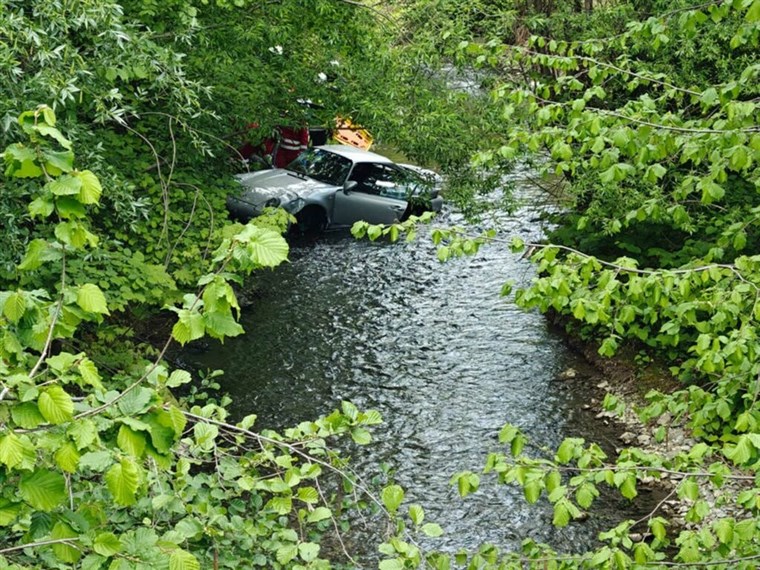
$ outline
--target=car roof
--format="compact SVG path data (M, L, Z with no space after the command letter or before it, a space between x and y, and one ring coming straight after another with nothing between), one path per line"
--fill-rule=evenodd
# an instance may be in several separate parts
M392 163L394 162L392 160L384 156L348 145L336 144L330 145L322 145L314 148L323 149L345 157L355 162L369 162Z

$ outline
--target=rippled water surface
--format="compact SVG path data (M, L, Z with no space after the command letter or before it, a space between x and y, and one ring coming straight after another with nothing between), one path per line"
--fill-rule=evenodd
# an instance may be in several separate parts
M429 240L422 238L411 244L382 244L356 241L345 233L328 235L312 244L293 247L290 264L256 277L253 303L244 311L245 336L208 349L186 351L181 357L196 368L224 368L223 387L234 399L235 414L257 413L260 427L280 428L330 412L344 400L382 412L385 423L374 430L374 443L353 452L357 470L370 477L379 463L390 463L409 498L424 505L428 519L441 523L447 535L435 545L448 550L490 542L513 549L526 537L547 542L564 551L575 551L593 542L600 525L615 521L623 504L612 498L601 506L601 516L558 531L551 526L552 510L546 502L528 506L518 488L495 485L489 475L483 477L481 492L461 500L448 482L452 474L464 470L481 471L487 453L498 448L496 434L506 421L518 425L537 446L555 446L566 436L582 436L599 441L615 437L589 413L581 410L588 393L582 380L560 380L562 371L570 367L583 371L584 364L568 351L539 314L523 312L498 294L507 278L525 284L533 276L529 265L502 245L485 246L477 256L439 264ZM503 235L533 239L540 235L533 207L501 220ZM458 221L450 212L443 221Z

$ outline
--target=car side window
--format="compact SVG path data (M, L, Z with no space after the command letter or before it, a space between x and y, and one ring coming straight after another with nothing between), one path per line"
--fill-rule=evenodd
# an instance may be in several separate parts
M388 165L376 163L356 163L348 180L355 180L358 184L354 191L370 194L393 198L403 200L407 197L404 186L399 184L399 173L393 168Z

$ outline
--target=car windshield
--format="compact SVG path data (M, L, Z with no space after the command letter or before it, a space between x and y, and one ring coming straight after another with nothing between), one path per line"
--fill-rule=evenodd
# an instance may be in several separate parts
M302 153L285 168L289 171L305 175L322 182L338 186L343 184L353 163L349 159L334 153L318 148L311 148Z

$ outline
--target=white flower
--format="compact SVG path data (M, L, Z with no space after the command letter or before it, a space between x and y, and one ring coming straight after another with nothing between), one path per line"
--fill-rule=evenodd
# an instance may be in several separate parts
M281 45L276 45L272 47L267 48L269 49L267 50L274 54L281 55L282 55L283 51L283 49Z
M324 82L327 80L327 76L325 73L321 72L317 75L317 77L319 82Z
M329 63L333 66L339 66L340 64L341 63L337 60L333 60Z

